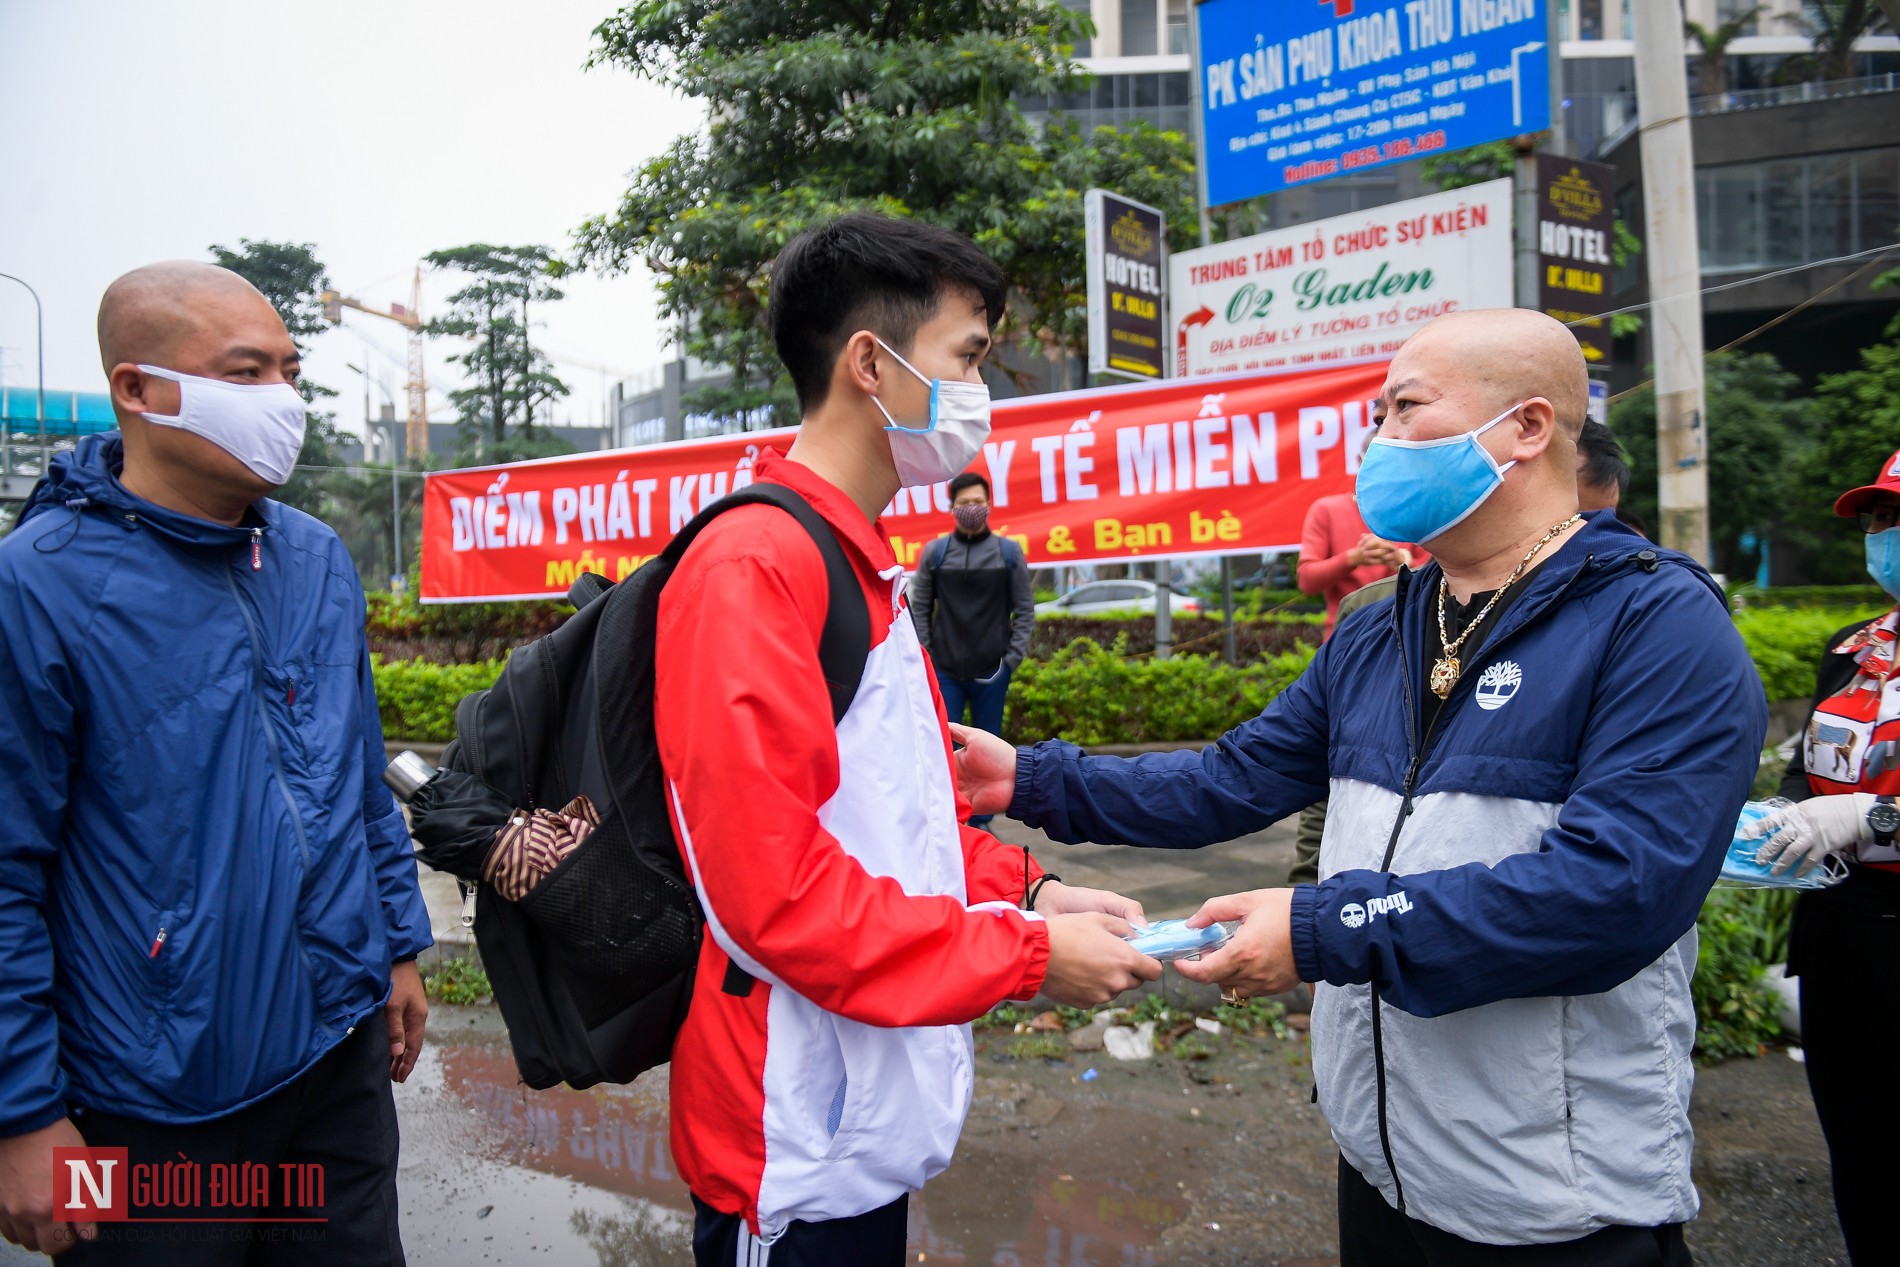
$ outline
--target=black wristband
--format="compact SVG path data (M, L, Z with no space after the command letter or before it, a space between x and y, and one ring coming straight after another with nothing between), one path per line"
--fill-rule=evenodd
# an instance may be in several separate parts
M1027 892L1023 909L1033 911L1035 907L1035 902L1038 895L1043 886L1052 881L1061 882L1061 876L1045 872Z

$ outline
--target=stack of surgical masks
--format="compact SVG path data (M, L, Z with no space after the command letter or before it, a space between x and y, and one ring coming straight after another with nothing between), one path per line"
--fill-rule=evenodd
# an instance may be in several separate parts
M1158 921L1134 930L1127 940L1139 952L1163 963L1195 958L1219 948L1230 938L1236 925L1212 924L1204 928L1190 928L1184 919Z
M1770 870L1781 850L1779 840L1781 832L1765 837L1749 834L1750 828L1764 818L1793 803L1778 797L1768 801L1750 801L1743 806L1717 882L1718 887L1816 889L1831 887L1847 877L1847 864L1836 854L1802 874L1798 863L1778 873Z

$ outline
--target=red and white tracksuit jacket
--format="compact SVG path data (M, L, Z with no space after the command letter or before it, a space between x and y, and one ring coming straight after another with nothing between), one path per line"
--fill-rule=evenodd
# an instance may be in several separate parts
M692 1006L677 1041L671 1068L672 1149L691 1191L718 1211L742 1214L758 1236L773 1241L792 1220L816 1221L864 1214L918 1188L948 1165L974 1089L970 1021L1003 1000L1033 997L1043 982L1049 950L1045 924L1014 909L1040 869L986 833L959 825L970 809L956 791L943 705L902 597L901 573L886 535L842 492L799 464L772 453L758 461L754 478L792 486L833 526L856 570L872 617L871 649L858 692L836 731L817 655L828 595L819 549L788 515L770 506L737 507L707 527L662 592L657 629L656 731L677 837L708 921ZM729 962L758 979L745 998L721 992Z

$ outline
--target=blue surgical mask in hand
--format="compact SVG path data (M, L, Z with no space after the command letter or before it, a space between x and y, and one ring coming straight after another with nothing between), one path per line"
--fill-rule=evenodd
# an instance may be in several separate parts
M1229 939L1237 925L1216 923L1200 929L1189 928L1184 919L1158 921L1134 930L1126 940L1139 952L1164 963L1194 958L1217 949Z
M1759 827L1763 820L1792 804L1785 799L1777 798L1764 802L1752 801L1743 805L1717 881L1717 887L1817 889L1831 887L1847 877L1847 865L1836 855L1802 874L1796 866L1777 873L1771 868L1780 850L1774 842L1784 828L1763 835Z

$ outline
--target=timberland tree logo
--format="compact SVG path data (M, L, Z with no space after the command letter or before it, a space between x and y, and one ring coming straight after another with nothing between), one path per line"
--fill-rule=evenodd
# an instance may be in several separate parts
M1486 711L1495 711L1514 698L1522 682L1522 669L1516 661L1504 661L1489 665L1480 677L1474 692L1474 697L1479 706Z
M1413 905L1403 890L1381 897L1370 898L1363 906L1357 903L1348 903L1340 908L1340 918L1347 928L1358 929L1380 914L1395 915L1411 911Z

